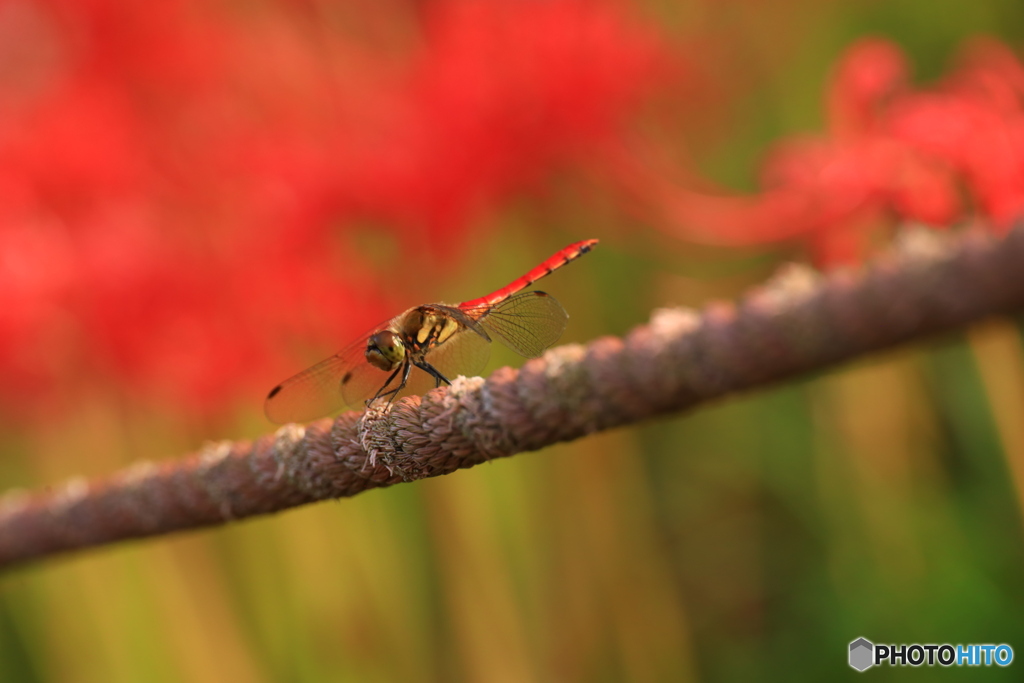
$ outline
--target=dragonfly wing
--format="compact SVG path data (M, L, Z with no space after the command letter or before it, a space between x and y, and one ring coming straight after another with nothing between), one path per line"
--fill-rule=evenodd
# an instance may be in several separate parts
M309 368L286 380L270 391L265 403L265 415L273 422L280 424L291 422L304 422L330 414L343 407L362 408L362 402L371 397L384 385L389 375L367 362L365 355L368 337L379 331L390 328L398 317L373 328L341 352Z
M351 353L344 352L335 355L286 380L271 390L265 402L265 414L273 423L304 422L332 413L344 405L340 381L349 371L352 363Z
M340 391L345 405L357 409L363 409L365 402L379 393L383 393L397 386L401 380L400 373L396 374L392 371L383 371L369 363L361 350L358 359L340 379Z
M489 341L471 328L464 328L425 355L425 360L447 379L451 380L460 375L469 376L476 376L482 371L489 357L490 349ZM415 368L413 373L420 389L412 388L411 394L421 394L434 387L435 380L428 374ZM414 378L410 377L410 386Z
M568 315L556 299L542 291L529 291L517 294L481 312L470 310L463 311L471 317L476 318L485 331L519 354L528 358L537 357L558 340L566 327Z

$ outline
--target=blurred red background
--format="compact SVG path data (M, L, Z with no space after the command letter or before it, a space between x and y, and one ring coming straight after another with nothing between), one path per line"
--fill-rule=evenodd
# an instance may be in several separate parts
M0 237L3 255L0 283L9 303L0 313L0 341L5 411L19 413L50 410L55 393L67 397L67 388L112 378L134 397L170 399L177 409L216 411L267 384L269 367L281 374L296 360L286 352L297 344L336 344L389 314L413 286L454 277L500 205L541 190L554 174L586 164L596 150L616 139L645 98L667 82L669 59L652 30L612 5L600 3L376 3L338 8L312 3L254 3L234 8L186 1L151 6L116 1L9 3L6 77L0 83ZM367 234L388 248L375 263L355 240Z
M822 264L859 259L874 232L908 219L942 227L975 216L1005 229L1024 203L1023 68L1008 48L991 39L966 43L955 66L932 87L915 87L901 48L881 38L856 41L835 64L824 99L825 127L784 138L765 156L758 192L740 197L707 180L686 150L747 88L733 46L695 31L670 30L636 8L620 2L388 2L338 6L313 2L200 3L181 0L150 6L123 0L76 1L5 2L0 104L0 284L7 303L0 311L0 402L9 417L39 417L96 384L111 381L134 400L170 402L176 409L217 415L296 366L296 348L330 349L418 297L435 297L427 283L454 279L495 226L501 210L527 197L542 205L554 182L572 179L609 196L612 207L682 240L735 246L801 239Z

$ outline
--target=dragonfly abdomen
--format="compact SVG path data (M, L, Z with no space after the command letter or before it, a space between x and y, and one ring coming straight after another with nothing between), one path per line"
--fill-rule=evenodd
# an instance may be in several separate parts
M504 287L484 297L459 304L459 308L465 310L494 306L522 290L561 267L575 260L592 249L600 241L596 239L589 239L569 245L521 277Z

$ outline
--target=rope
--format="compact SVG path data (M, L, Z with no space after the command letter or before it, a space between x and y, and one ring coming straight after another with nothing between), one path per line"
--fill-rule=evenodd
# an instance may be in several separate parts
M891 250L862 269L837 271L825 277L805 267L791 266L735 304L715 302L699 312L687 309L662 309L623 338L602 337L586 345L562 345L517 369L501 368L487 378L456 378L452 385L361 413L347 413L301 426L289 425L254 441L216 442L181 460L159 464L143 463L101 479L76 479L45 491L8 493L0 497L0 567L70 550L217 524L433 476L668 413L678 413L714 399L783 381L876 351L960 327L989 316L1024 311L1024 225L999 238L974 230L954 235L920 230L905 231Z

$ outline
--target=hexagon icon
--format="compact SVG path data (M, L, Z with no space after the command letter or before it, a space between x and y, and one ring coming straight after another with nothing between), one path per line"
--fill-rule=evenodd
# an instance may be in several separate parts
M849 649L849 665L853 668L861 672L873 666L873 643L862 637L850 642Z

